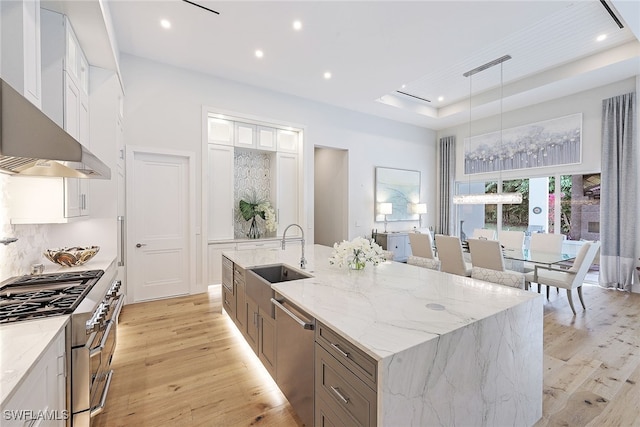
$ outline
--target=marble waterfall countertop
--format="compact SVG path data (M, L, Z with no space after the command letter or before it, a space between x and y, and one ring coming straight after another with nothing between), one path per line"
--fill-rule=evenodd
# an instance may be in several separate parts
M274 284L272 288L347 339L378 361L378 425L472 424L477 425L533 425L542 415L542 298L540 294L390 261L358 271L332 266L327 262L333 248L316 245L306 247L307 270L314 278ZM299 266L300 246L293 245L285 250L275 249L224 251L225 255L243 268L280 263L295 267Z

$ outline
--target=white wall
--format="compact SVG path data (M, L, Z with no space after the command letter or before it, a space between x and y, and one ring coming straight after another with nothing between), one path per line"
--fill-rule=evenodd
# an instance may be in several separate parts
M348 235L348 151L321 147L315 147L314 153L314 241L318 244L331 246L335 243L347 239Z
M125 90L125 114L126 120L124 137L126 144L193 151L196 155L198 166L195 176L200 177L202 132L201 111L203 105L273 121L295 123L305 127L304 144L305 182L304 202L306 218L306 236L313 236L314 173L313 150L314 145L349 150L349 216L348 233L350 238L360 235L369 235L373 227L382 228L382 223L374 223L374 173L376 165L421 171L421 200L427 203L430 212L423 216L423 225L434 225L435 181L435 132L430 130L310 101L300 98L173 67L129 55L121 55L121 68ZM389 224L388 230L405 230L418 225L416 221ZM200 224L201 201L197 200L198 224ZM202 194L199 181L195 194Z

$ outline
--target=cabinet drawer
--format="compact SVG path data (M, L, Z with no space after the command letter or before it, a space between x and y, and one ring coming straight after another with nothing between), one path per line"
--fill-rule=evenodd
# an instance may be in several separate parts
M234 281L240 281L245 284L245 270L237 265L234 264L233 271L234 271L233 275L234 279Z
M315 404L315 427L351 427L347 423L350 417L342 410L337 410L334 405L328 403L323 399L316 395Z
M223 307L229 316L233 318L235 314L235 297L233 292L229 291L226 287L222 286L222 291Z
M337 413L344 412L348 417L345 424L356 426L376 426L376 393L320 345L316 345L315 363L316 367L315 385L316 400L324 400L326 404L334 408Z
M316 337L316 341L326 349L331 354L340 361L370 387L374 390L376 389L377 375L377 365L376 361L342 337L321 323L317 321Z

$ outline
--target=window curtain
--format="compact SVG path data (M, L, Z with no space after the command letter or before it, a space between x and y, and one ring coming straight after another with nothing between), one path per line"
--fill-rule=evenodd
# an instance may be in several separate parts
M453 188L455 176L455 136L440 138L439 163L440 172L439 191L439 200L438 233L447 235L451 234L452 218L452 210Z
M638 190L636 186L636 177L638 172L636 106L636 92L603 100L602 115L602 152L601 193L601 223L600 227L601 237L600 284L604 286L627 290L631 290L633 279L636 249L637 206Z

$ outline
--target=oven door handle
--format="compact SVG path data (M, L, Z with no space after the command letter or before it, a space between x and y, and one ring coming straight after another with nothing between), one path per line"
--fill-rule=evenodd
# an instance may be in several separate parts
M90 413L90 419L102 412L105 406L107 397L113 373L113 370L110 370L107 374L106 379L106 383L101 396L100 402L96 407L91 408Z
M118 319L122 308L125 302L124 295L120 295L118 297L117 296L118 302L111 318L111 321L113 321L117 322Z
M107 340L110 334L113 323L114 322L111 321L107 322L107 326L100 343L97 347L90 348L89 351L89 357L92 358L102 353L103 350L106 345Z

